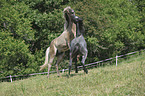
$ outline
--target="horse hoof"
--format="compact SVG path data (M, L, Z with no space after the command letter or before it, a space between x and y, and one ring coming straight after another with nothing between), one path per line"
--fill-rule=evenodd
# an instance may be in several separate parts
M67 75L67 78L70 78L70 75Z
M86 74L88 74L88 70L87 69Z

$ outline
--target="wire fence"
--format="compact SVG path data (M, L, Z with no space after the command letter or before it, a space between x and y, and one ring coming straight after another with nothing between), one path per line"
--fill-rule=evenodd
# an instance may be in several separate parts
M142 51L136 51L134 52L129 53L122 55L117 56L116 54L116 57L110 58L103 60L91 63L84 65L87 66L91 66L92 67L97 66L97 64L109 61L112 61L114 58L116 62L116 67L118 64L118 59L124 56L126 56L134 54L138 52L140 53ZM36 75L46 74L49 72L43 72L41 73L35 73L24 75L17 75L11 76L11 75L6 77L0 78L0 81L4 81L6 79L10 79L7 81L11 81L12 83L13 79L13 78L17 78L20 77L18 78L22 77L22 78ZM63 72L70 70L68 69L63 69L58 71ZM56 71L50 71L50 73L56 73ZM83 68L83 66L79 66L76 68ZM142 50L144 53L145 49ZM17 80L18 79L16 79L16 80Z

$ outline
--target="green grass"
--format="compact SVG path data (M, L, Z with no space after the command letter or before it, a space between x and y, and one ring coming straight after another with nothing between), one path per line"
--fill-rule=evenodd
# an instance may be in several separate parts
M21 80L17 81L13 81L12 83L8 82L4 82L0 83L0 96L51 96L100 96L126 96L124 95L131 96L144 96L145 94L145 55L141 55L141 56L132 57L132 59L127 60L120 63L119 63L117 67L114 65L102 67L91 69L88 70L90 74L84 74L83 70L78 73L71 72L72 75L68 79L67 75L67 71L66 73L61 73L61 77L57 77L57 74L51 74L49 79L47 79L46 75L40 75L28 78L28 79Z

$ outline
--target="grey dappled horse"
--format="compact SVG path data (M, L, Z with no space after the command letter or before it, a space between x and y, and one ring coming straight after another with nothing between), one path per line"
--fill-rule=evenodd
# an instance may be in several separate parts
M77 29L76 27L76 38L75 38L71 41L70 48L70 57L69 72L69 76L70 74L72 63L74 57L75 61L75 65L76 73L78 73L77 66L77 55L82 55L82 61L81 62L83 66L84 72L88 73L88 71L85 67L85 62L87 55L88 51L87 48L87 44L83 36L84 31L85 32L83 24L83 20L80 18L76 16L75 15L75 20L74 21L76 25Z
M71 40L75 37L77 36L75 36L76 34L76 24L74 23L75 13L73 9L70 8L72 7L66 7L63 12L64 14L65 22L66 20L64 27L64 32L58 37L53 40L50 45L47 49L46 51L45 62L41 67L40 65L41 69L39 70L43 70L48 64L48 76L49 78L49 73L51 66L52 63L55 56L57 56L56 68L58 76L60 76L58 68L58 64L60 63L63 58L65 51L67 51L69 49Z

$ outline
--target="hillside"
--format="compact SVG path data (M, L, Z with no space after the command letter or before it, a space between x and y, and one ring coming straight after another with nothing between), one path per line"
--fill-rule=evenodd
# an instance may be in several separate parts
M57 74L51 74L49 79L46 78L46 75L40 75L28 78L28 79L21 80L12 82L13 83L8 82L4 82L0 83L0 96L21 96L19 95L28 96L70 96L74 95L79 96L98 96L96 95L102 96L106 95L113 96L122 96L126 95L135 96L141 96L145 95L145 58L145 54L143 54L139 56L135 56L130 59L129 59L118 64L117 68L114 63L114 65L113 65L91 69L88 70L89 74L85 75L83 71L79 71L79 73L77 74L73 72L70 73L72 74L68 79L67 75L67 71L66 73L61 73L61 78L57 77Z

